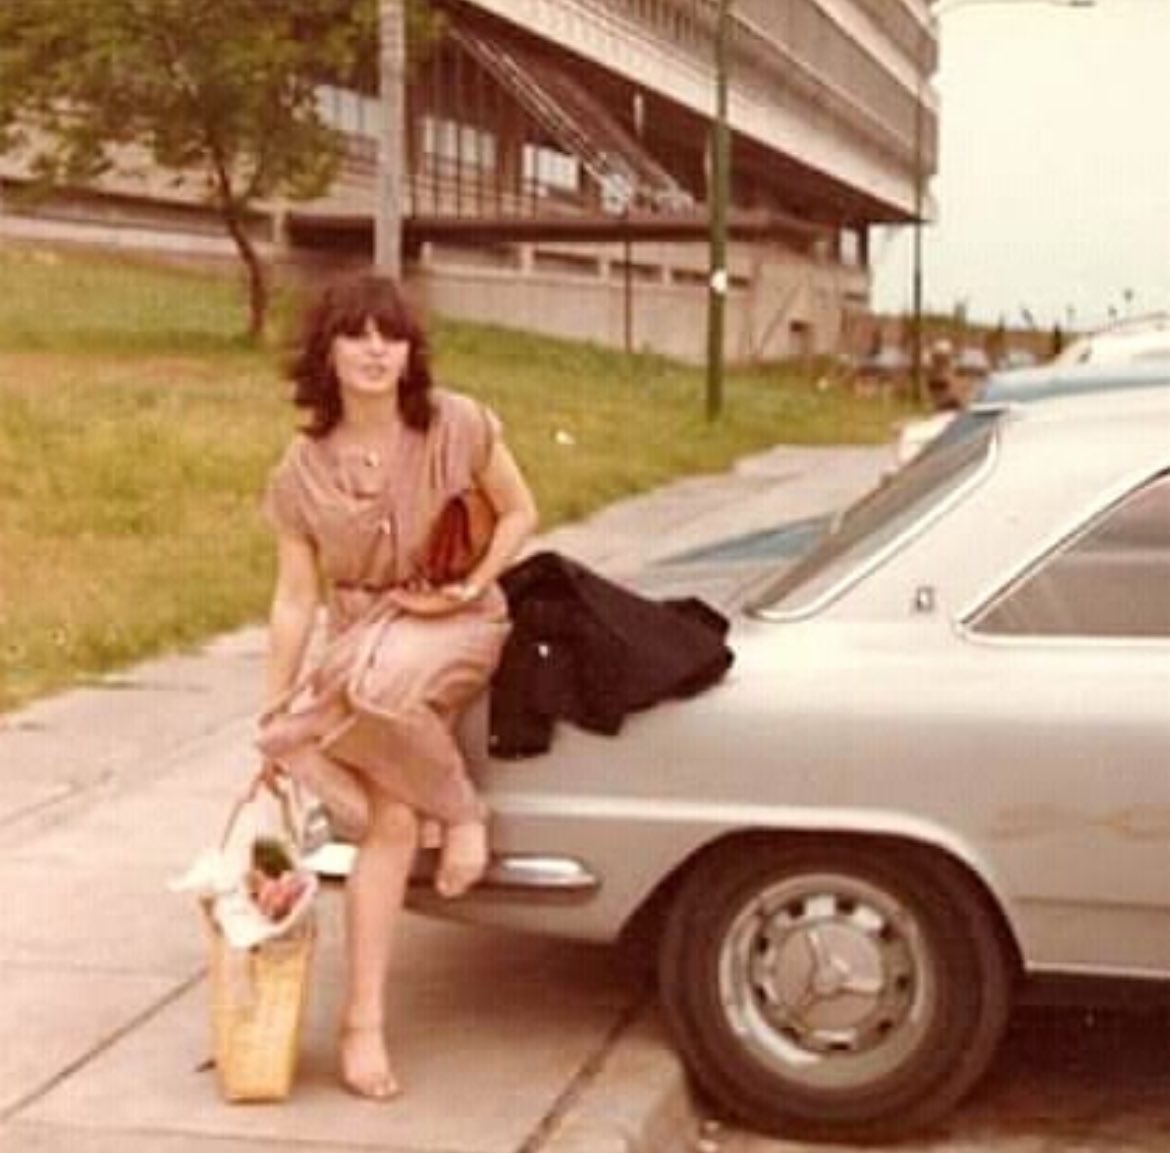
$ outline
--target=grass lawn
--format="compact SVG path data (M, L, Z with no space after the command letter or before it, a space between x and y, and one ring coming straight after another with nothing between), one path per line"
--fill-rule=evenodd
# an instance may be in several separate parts
M270 537L256 510L264 478L297 421L272 352L249 349L239 341L244 307L232 280L123 262L0 247L0 473L0 710L157 652L185 646L262 616L272 575ZM501 412L512 446L537 492L545 528L681 474L721 469L743 454L777 443L871 442L887 439L899 411L776 369L728 374L724 419L712 426L703 417L703 372L652 357L627 357L595 348L460 324L438 323L434 333L438 375L443 382L476 393Z

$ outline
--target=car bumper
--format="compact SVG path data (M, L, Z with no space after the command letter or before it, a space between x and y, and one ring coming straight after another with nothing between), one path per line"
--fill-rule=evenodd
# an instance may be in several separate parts
M582 862L573 857L530 854L494 854L483 879L476 887L476 892L506 894L511 897L562 901L589 900L600 887L600 881ZM304 865L326 880L343 880L350 873L356 853L354 845L339 841L329 841L304 858ZM431 885L437 868L438 851L425 849L418 853L410 881L412 889Z

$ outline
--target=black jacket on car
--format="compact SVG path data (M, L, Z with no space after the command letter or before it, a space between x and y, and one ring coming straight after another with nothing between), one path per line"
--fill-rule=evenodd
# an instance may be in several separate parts
M607 734L618 732L627 713L668 698L691 695L719 680L734 659L725 642L728 620L699 599L656 601L639 596L560 554L541 551L507 571L500 580L514 624L492 682L490 702L490 754L496 757L514 758L538 754L549 749L556 720L565 718L591 731Z

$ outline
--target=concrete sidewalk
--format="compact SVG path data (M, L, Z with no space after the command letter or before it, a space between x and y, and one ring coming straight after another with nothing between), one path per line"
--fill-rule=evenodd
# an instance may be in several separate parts
M280 1106L226 1106L217 1098L213 1074L200 1069L209 1053L205 943L194 903L165 889L220 832L230 803L255 765L251 742L261 680L264 632L254 627L221 638L195 654L166 658L0 718L0 863L5 895L0 943L0 1153L263 1153L295 1147L320 1153L368 1148L397 1153L596 1153L683 1148L691 1134L683 1072L662 1037L649 993L611 950L463 928L409 916L392 971L392 1044L406 1094L390 1106L362 1102L339 1091L332 1066L339 985L339 894L328 890L320 902L323 925L298 1081L291 1101ZM547 535L539 541L619 576L658 555L832 509L872 482L890 460L889 449L784 449L749 459L729 473L683 481Z

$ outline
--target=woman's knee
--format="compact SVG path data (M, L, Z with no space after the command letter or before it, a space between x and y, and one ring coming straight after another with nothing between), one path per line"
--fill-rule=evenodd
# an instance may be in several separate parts
M374 838L380 842L413 847L417 842L419 834L419 818L414 809L400 801L387 797L375 795L370 797L370 817L366 838Z

